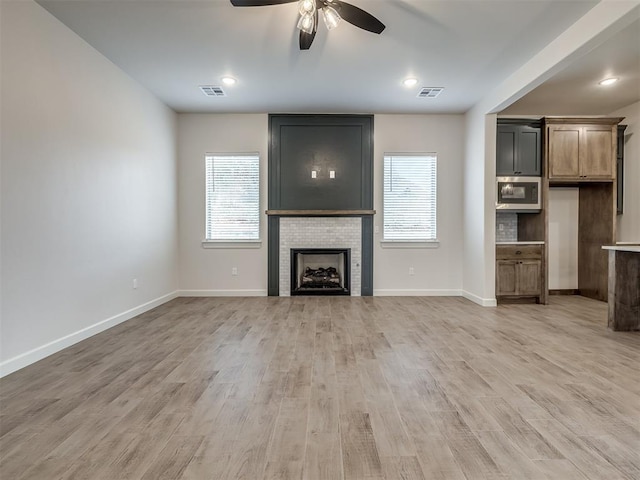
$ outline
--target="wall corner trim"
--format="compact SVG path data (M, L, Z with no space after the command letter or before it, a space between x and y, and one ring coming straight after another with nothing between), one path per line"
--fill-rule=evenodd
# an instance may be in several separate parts
M23 368L47 357L94 335L102 332L134 317L159 306L178 297L178 291L174 291L138 306L89 326L53 341L16 356L0 363L0 378Z
M497 307L497 302L495 298L483 298L464 290L462 292L462 296L467 299L479 305L486 307Z

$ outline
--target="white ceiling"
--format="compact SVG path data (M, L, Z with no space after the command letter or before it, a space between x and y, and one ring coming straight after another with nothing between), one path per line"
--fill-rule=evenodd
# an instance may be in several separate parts
M575 61L567 68L502 111L500 115L526 115L530 116L545 115L607 115L630 104L640 101L640 21L639 19L587 54ZM618 82L611 86L599 86L598 81L612 77L620 78Z
M596 4L596 0L349 0L379 18L388 28L380 35L375 35L345 23L329 33L322 24L310 51L298 51L297 8L296 3L263 7L235 8L226 0L37 0L48 10L113 62L178 112L449 113L464 112ZM197 87L202 84L219 85L222 75L231 75L239 79L236 85L225 88L227 97L206 98ZM437 99L419 99L415 95L422 86L446 88ZM420 84L410 89L401 86L401 81L408 76L417 76ZM558 76L565 81L573 80L568 69ZM635 43L636 72L640 42Z

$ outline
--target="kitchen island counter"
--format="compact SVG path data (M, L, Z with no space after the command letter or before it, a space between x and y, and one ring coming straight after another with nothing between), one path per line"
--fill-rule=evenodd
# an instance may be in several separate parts
M640 330L640 245L619 245L601 247L609 252L608 293L608 327L616 331L635 331Z

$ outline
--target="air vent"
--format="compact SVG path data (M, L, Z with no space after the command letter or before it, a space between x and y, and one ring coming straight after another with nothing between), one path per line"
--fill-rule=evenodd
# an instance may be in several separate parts
M202 85L198 87L200 88L200 89L206 96L213 97L222 97L226 96L226 94L220 86Z
M444 89L443 87L425 87L420 90L420 91L417 96L420 98L434 98L438 96Z

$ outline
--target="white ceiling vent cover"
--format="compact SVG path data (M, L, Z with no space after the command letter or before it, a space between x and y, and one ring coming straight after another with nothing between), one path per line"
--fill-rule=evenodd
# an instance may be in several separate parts
M420 91L417 96L420 98L435 98L445 89L442 87L425 87L420 90Z
M226 94L223 89L219 86L206 85L202 85L198 87L206 96L211 97L224 97L227 95Z

